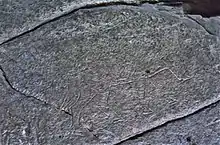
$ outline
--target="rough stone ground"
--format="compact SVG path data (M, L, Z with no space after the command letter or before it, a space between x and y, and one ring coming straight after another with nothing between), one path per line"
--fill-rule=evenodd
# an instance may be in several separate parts
M145 4L139 5L139 1L74 1L68 0L60 2L35 0L23 1L19 0L15 1L3 0L0 4L0 44L0 128L1 132L0 139L2 145L33 144L50 144L57 145L68 144L72 145L91 144L184 144L199 145L220 144L220 114L219 110L220 90L220 77L219 18L204 19L198 16L186 16L181 13L181 9Z

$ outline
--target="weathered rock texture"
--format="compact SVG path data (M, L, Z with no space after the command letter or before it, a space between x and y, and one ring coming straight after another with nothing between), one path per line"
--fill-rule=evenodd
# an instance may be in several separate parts
M1 92L0 96L1 124L1 140L2 144L90 144L116 144L121 143L128 144L154 144L171 143L175 144L195 141L204 145L209 142L207 134L212 134L212 143L220 143L217 137L219 133L219 112L217 108L220 97L220 49L217 35L211 34L195 21L186 17L167 12L161 12L153 6L118 6L114 5L87 9L83 8L50 22L44 24L38 28L10 40L0 46L0 67L1 73L0 88ZM178 133L181 139L190 136L184 141L178 140ZM141 136L141 140L129 140ZM216 126L215 130L210 123ZM166 140L166 136L171 138ZM192 127L193 131L188 129ZM176 133L171 135L168 133Z

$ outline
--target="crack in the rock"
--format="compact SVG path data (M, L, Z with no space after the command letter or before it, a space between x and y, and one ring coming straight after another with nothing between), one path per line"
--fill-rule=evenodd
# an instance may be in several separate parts
M95 8L102 7L122 5L129 6L140 6L146 3L151 4L157 4L161 2L163 3L164 0L158 1L160 0L140 0L126 1L122 0L120 1L102 1L102 2L86 4L77 8L70 10L65 12L59 16L46 20L34 27L29 29L29 30L23 32L6 40L1 43L0 42L0 46L7 43L12 41L31 32L32 32L47 24L55 21L58 20L63 17L67 16L76 12L80 10L86 9L90 9ZM205 29L205 31L211 35L217 36L216 35L203 26L201 23L189 16L186 16L190 19L195 22L203 28Z
M113 145L119 145L126 142L126 141L138 139L139 138L150 132L163 127L171 123L176 122L189 117L199 113L213 106L216 106L219 102L220 104L220 96L219 94L217 99L216 97L216 100L212 102L210 101L209 103L205 103L205 105L204 105L200 108L199 108L196 110L182 116L175 118L171 119L160 124L151 128L135 134L133 135L131 135L112 144Z
M217 37L216 34L207 29L206 27L197 20L194 18L190 16L187 16L187 18L188 18L200 26L210 35Z
M1 65L0 66L0 70L2 73L2 77L3 75L4 80L10 88L21 95L26 97L27 98L31 98L40 102L46 105L48 105L54 107L59 110L60 110L66 114L70 116L71 116L73 115L69 112L63 109L62 110L57 107L54 105L40 99L34 96L28 95L27 95L24 93L20 91L14 87L13 86L10 82L6 74L6 73Z
M12 41L31 32L32 32L47 24L55 21L58 20L63 17L67 16L76 12L83 9L90 9L100 7L114 6L118 5L133 6L139 6L145 3L154 3L154 1L150 0L146 0L144 1L132 1L128 2L122 1L109 2L105 1L107 2L103 2L97 3L87 4L78 8L72 9L74 10L67 11L62 14L61 15L47 20L32 28L26 31L21 33L6 40L1 43L0 42L0 46L7 43Z

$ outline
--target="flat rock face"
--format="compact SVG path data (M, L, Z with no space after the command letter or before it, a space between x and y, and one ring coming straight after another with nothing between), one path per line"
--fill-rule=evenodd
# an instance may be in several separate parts
M188 19L179 17L173 14L158 11L151 6L143 7L121 6L107 6L105 7L80 10L44 25L37 29L0 46L0 68L2 73L1 88L5 93L1 94L2 110L7 110L1 112L3 125L1 124L3 144L86 144L115 144L134 136L173 120L190 115L204 107L219 101L220 97L220 50L218 38L210 34L201 26ZM163 134L165 128L172 129L173 125L161 129L159 133ZM11 122L10 117L15 118L22 118ZM193 125L194 118L190 120L189 127ZM186 120L176 124L184 124ZM153 139L149 143L157 143ZM128 143L136 144L136 141ZM156 134L152 132L152 136Z

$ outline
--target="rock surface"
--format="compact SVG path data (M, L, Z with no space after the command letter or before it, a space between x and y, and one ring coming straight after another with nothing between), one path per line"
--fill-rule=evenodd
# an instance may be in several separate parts
M0 39L4 40L14 38L0 45L0 88L1 142L3 144L111 144L206 144L210 142L214 144L219 144L219 112L218 108L220 97L220 52L218 32L208 22L206 26L190 18L180 14L161 10L151 5L137 6L113 5L107 6L80 9L74 12L62 16L24 34L18 35L28 30L21 28L24 27L28 29L36 26L44 21L48 21L52 17L44 17L45 12L34 18L29 22L15 24L7 30L1 30L2 34ZM47 9L48 15L52 11L59 13L56 9ZM38 21L41 16L45 18L42 22ZM10 34L11 29L19 32ZM60 4L53 3L55 7Z

